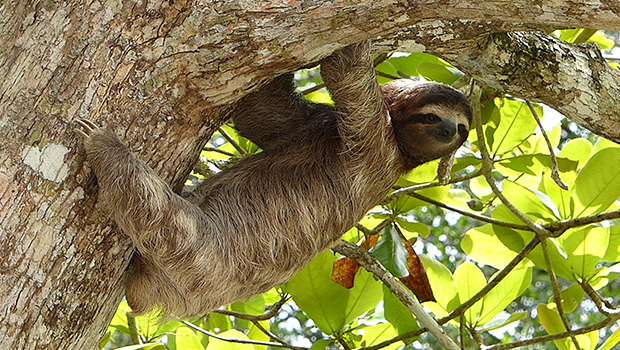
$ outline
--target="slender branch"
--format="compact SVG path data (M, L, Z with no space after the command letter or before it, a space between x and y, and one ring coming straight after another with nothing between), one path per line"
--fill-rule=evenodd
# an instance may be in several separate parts
M519 348L535 344L543 343L566 338L570 336L574 336L587 333L598 330L604 328L608 326L620 317L620 314L618 317L608 318L598 323L585 327L571 331L549 335L539 337L523 341L518 341L510 343L500 344L486 348L486 350L506 350L515 348Z
M481 299L492 289L498 284L540 243L539 237L535 236L529 244L521 250L517 256L511 260L509 264L505 267L484 287L467 301L460 305L447 316L439 320L438 323L442 325L464 313L464 311L470 308L474 304Z
M139 336L138 329L136 323L135 317L128 314L127 315L127 323L131 340L131 341L133 345L137 345L141 344L141 342Z
M616 316L620 313L620 309L615 308L608 302L600 298L599 294L597 293L587 281L581 281L581 285L584 290L593 301L601 313L607 316Z
M555 183L561 188L568 191L568 186L562 180L560 176L556 157L554 152L553 147L546 132L543 127L538 115L533 106L528 100L526 102L531 112L539 127L548 147L551 159L552 165L552 174L551 176Z
M302 95L308 95L321 89L326 87L327 86L323 83L319 84L318 84L301 92Z
M532 231L528 226L515 224L498 220L487 216L481 215L474 213L449 205L443 203L416 193L409 193L409 195L413 197L437 206L460 214L466 216L470 217L477 220L489 223L500 226L521 230Z
M381 204L384 205L401 196L424 189L437 187L444 186L437 182L423 184L407 187L396 190L389 195L384 198ZM472 179L482 174L478 171L473 173L456 178L451 178L447 184L457 183Z
M220 127L218 130L223 137L238 151L241 155L246 155L247 153L237 142Z
M546 266L549 276L553 291L553 297L558 313L566 331L570 331L571 329L565 314L562 303L561 295L561 291L550 259L547 242L547 237L541 240L541 245ZM578 342L574 335L569 336L577 349L581 349Z
M377 259L365 250L352 243L340 240L333 249L337 252L353 259L367 270L372 273L384 283L393 294L401 300L416 317L419 323L432 334L443 347L449 350L459 350L458 345L445 332L429 314L427 314L421 305L403 285L399 283L397 279L379 263Z
M207 146L206 145L203 149L203 151L206 151L219 153L230 157L235 157L239 155L222 150L219 148Z
M559 236L558 232L562 232L569 228L595 223L620 218L620 210L612 211L594 215L561 221L549 224L544 226L546 228L551 231L556 232L550 236L555 237Z
M482 157L482 165L481 170L487 182L495 194L508 209L516 216L541 237L545 237L549 236L550 232L538 224L534 222L511 203L507 199L499 189L495 183L492 172L493 168L493 163L487 150L482 126L480 100L482 89L476 84L472 90L471 102L478 140L478 144Z
M266 342L253 340L234 338L226 338L210 332L204 329L184 320L178 319L178 321L195 330L210 337L224 341L233 343L248 344L257 345L278 347L283 348L287 348L297 350L304 350L308 348L303 348L291 346L286 344L271 342Z
M254 315L239 313L232 311L221 309L214 311L215 312L221 314L235 317L253 322L267 320L271 318L277 314L281 308L289 299L289 295L283 295L280 300L273 304L268 311L261 315Z

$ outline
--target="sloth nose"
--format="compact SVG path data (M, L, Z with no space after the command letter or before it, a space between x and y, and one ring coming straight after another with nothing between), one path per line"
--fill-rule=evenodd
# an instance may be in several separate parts
M435 133L437 140L443 142L449 142L453 139L457 132L457 126L453 123L448 121L444 121L436 126Z

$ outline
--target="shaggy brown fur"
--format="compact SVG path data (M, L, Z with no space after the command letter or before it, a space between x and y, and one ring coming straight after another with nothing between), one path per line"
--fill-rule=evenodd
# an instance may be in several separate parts
M115 134L86 120L78 122L84 129L87 157L99 181L99 199L121 229L132 238L137 248L136 266L128 282L126 293L129 304L138 315L157 305L164 315L189 316L205 313L228 303L263 292L288 280L320 252L330 247L373 206L380 201L400 175L423 163L450 154L466 139L471 119L470 107L464 96L452 88L433 83L418 85L400 82L390 83L380 88L376 80L367 42L346 47L321 62L322 76L335 102L335 108L309 103L294 93L291 75L279 77L261 90L242 99L232 114L233 121L242 134L258 144L264 151L210 178L197 189L193 198L185 199L175 194L145 163L134 156Z

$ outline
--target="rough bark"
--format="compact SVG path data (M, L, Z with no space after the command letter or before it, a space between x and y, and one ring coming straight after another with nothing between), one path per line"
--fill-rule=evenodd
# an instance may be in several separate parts
M208 136L224 119L227 106L276 75L317 61L337 48L368 37L376 40L379 50L405 49L426 50L445 55L460 50L485 50L475 44L479 35L511 30L545 29L549 26L620 29L620 5L613 1L418 1L242 1L74 1L4 1L0 6L0 260L0 349L94 349L118 303L132 247L128 239L97 209L95 180L84 160L81 142L71 130L71 121L85 116L113 130L178 191ZM450 57L467 72L484 80L486 68ZM601 99L607 93L593 90ZM545 101L547 95L536 95L538 100ZM518 92L529 90L525 82ZM616 89L610 82L600 86Z

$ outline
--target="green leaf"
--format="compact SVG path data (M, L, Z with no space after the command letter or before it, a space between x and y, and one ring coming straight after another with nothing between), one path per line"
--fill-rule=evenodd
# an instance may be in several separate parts
M580 138L571 140L567 143L557 155L557 157L567 158L568 159L579 162L579 168L583 166L590 156L592 151L592 144L588 140Z
M418 74L422 76L427 79L440 82L448 85L452 84L462 77L464 74L456 69L445 65L440 63L426 62L422 62L418 65L417 70Z
M484 331L486 332L504 327L511 323L527 318L527 312L516 312L511 314L508 318L499 318L487 323L484 327L478 329L478 331Z
M325 251L317 256L314 260L287 282L285 286L287 292L292 295L293 299L300 309L305 312L324 333L331 334L338 332L344 327L347 305L348 291L344 288L332 281L331 276L332 268L335 257L331 252Z
M426 255L418 255L425 268L433 293L438 304L448 312L453 311L459 304L459 298L456 286L452 274L449 269L438 261Z
M270 337L266 334L259 328L254 325L252 325L249 329L247 336L249 339L254 340L265 342L270 342ZM253 347L254 350L267 350L269 346L263 345L254 344ZM269 322L268 320L258 321L263 328L268 329L270 328Z
M114 349L116 350L166 350L166 348L164 344L160 343L145 343L147 344L132 345L119 348ZM201 347L199 348L195 348L201 350L204 349ZM187 348L187 350L194 350L191 348Z
M620 225L612 225L610 228L610 234L608 247L606 252L602 260L606 262L614 263L620 261Z
M571 192L560 188L551 177L551 172L544 173L541 183L541 190L548 195L550 199L558 209L561 219L567 219L573 216L574 201L571 198ZM570 187L574 182L576 175L574 172L570 172L561 174L562 180Z
M435 160L421 165L415 168L411 171L405 174L401 177L401 181L407 181L405 182L399 182L400 187L406 187L410 186L414 184L418 184L430 182L437 178L437 172L439 160Z
M572 196L575 200L577 217L600 213L604 211L616 200L620 197L620 148L606 148L601 150L592 156L577 176L572 192Z
M542 219L547 222L551 222L557 220L560 216L559 212L547 195L541 192L526 188L512 181L504 180L502 184L502 192L517 209L526 214Z
M333 340L324 339L320 339L313 343L313 344L310 349L311 350L325 350L327 347L332 341Z
M454 281L458 290L459 300L464 303L472 297L486 285L486 280L481 270L476 266L470 262L466 261L456 269L453 275ZM466 321L471 325L476 325L480 316L480 313L482 309L482 303L479 301L466 311L465 314Z
M527 105L523 102L506 98L497 98L493 100L493 104L485 104L485 107L491 107L483 109L483 117L488 120L485 126L485 136L490 149L493 155L502 155L512 151L529 137L534 131L537 125ZM538 106L534 106L538 114L542 116L542 108Z
M373 274L368 272L364 269L360 269L355 276L354 287L348 290L347 305L345 312L345 324L349 323L369 310L374 309L383 298L382 287L383 284L378 281L374 278Z
M193 330L186 326L182 326L177 329L175 338L176 344L176 349L191 350L201 350L205 348L201 345L200 337ZM211 350L224 349L221 347L211 347L211 344L216 341L213 338L210 342L207 348ZM219 335L222 335L222 337L225 332Z
M395 330L393 326L389 323L381 323L371 326L367 326L363 328L363 341L362 343L364 347L375 345L395 337L397 335ZM387 349L387 350L400 348L402 344L396 343L380 349Z
M246 344L230 342L214 338L210 340L206 350L254 350L253 344ZM218 334L218 335L224 338L231 339L236 339L249 340L249 338L243 333L237 330L232 329ZM202 349L202 347L177 347L177 349L187 350ZM178 340L178 333L177 338Z
M563 309L564 313L570 313L574 311L577 307L583 298L585 294L585 292L581 286L577 285L574 285L568 288L567 288L561 292L561 297ZM553 302L553 296L549 298L549 303Z
M403 218L399 217L396 220L396 224L400 227L403 232L404 236L409 239L417 236L418 234L426 239L430 234L430 230L428 226L424 224L416 222L410 222ZM408 235L407 236L407 232L412 234Z
M616 344L620 343L620 328L617 328L612 335L608 337L598 350L612 350Z
M549 334L556 334L561 333L566 331L566 328L565 328L558 312L553 308L549 308L547 304L539 304L537 308L538 316L542 324ZM568 344L567 339L553 341L560 350L569 350L570 346Z
M590 225L567 230L562 236L555 238L562 249L567 255L568 260L575 273L583 279L588 279L603 256L604 256L608 246L610 233L608 228Z
M483 305L477 325L483 325L492 320L498 314L502 311L528 288L532 279L532 267L527 267L527 263L522 262L514 269L483 298Z
M385 318L393 325L399 335L419 329L419 327L412 313L397 297L392 294L386 286L383 286L384 314Z
M387 206L392 212L395 215L404 214L409 212L418 207L423 206L428 206L428 203L410 196L401 196L389 203ZM437 187L429 188L421 190L415 192L419 194L435 200L440 201L444 199L448 195L449 191L449 186L439 186Z
M382 230L381 238L375 246L371 249L371 253L374 254L385 268L396 277L404 277L409 274L407 266L407 250L396 229L392 224Z
M497 236L491 223L483 226L473 228L467 231L461 242L461 247L468 257L475 261L483 264L492 266L498 269L503 268L518 254L504 245Z

